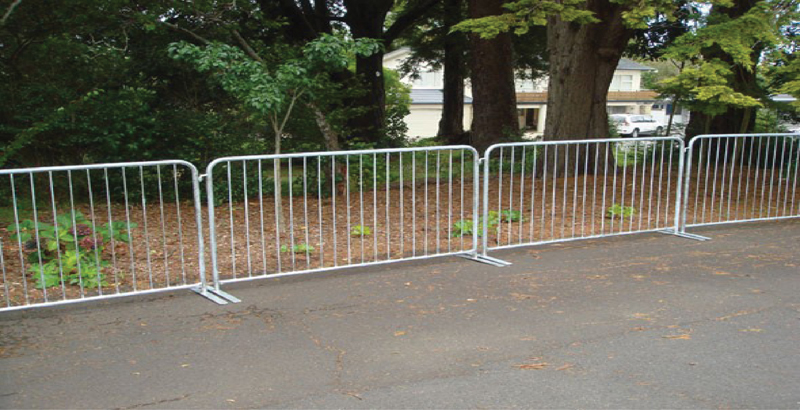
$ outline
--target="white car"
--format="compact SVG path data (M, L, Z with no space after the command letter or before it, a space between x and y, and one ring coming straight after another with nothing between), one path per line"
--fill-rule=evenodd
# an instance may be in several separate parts
M616 125L619 134L623 136L629 136L635 138L641 135L661 135L664 129L663 125L649 115L617 114L609 115L610 120Z

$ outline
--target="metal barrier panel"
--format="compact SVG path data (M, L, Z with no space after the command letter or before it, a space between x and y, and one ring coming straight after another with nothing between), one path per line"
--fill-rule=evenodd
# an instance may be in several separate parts
M206 176L211 254L215 289L222 283L266 277L272 277L449 255L477 255L477 239L470 235L477 230L478 196L478 153L468 145L415 148L306 153L219 158L208 165Z
M0 311L108 298L205 285L202 226L197 169L189 162L174 160L0 170L0 218L5 229L0 229L0 267L2 275L2 291Z
M800 216L800 193L797 188L800 163L800 134L753 134L701 135L693 138L689 144L685 183L682 230L688 227L738 222L792 218Z
M497 144L488 148L484 157L483 211L481 220L483 251L512 247L662 230L677 232L679 225L680 188L683 171L683 141L676 137L642 137L633 139L628 138L564 141L549 141Z

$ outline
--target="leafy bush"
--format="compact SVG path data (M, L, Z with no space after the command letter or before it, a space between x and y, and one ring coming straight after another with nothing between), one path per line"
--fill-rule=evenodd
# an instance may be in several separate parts
M12 240L22 242L27 253L27 258L31 265L28 269L36 281L36 287L42 289L48 287L58 286L62 281L66 284L90 287L107 286L103 270L111 265L104 257L105 246L113 241L130 243L129 229L135 228L138 224L119 221L107 223L93 230L90 223L80 211L74 213L58 215L54 224L25 220L16 225L8 226L8 231L13 233Z
M301 243L291 247L291 252L297 254L311 253L315 251L314 247L305 243ZM286 245L281 245L280 250L282 253L286 253L290 252L290 248Z
M606 217L610 218L621 217L619 216L626 217L630 217L636 214L636 209L633 207L620 205L620 204L615 203L609 207L606 211Z
M502 220L505 222L520 222L524 220L521 211L517 210L501 210Z
M352 227L351 230L351 236L364 236L369 235L371 234L371 230L369 226L355 225L357 226Z

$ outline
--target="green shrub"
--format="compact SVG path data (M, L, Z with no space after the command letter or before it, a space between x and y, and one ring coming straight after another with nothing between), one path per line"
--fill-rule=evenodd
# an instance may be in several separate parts
M608 208L607 207L606 213L606 217L610 218L621 217L619 216L626 217L631 217L636 214L637 210L633 207L620 205L620 204L615 203Z

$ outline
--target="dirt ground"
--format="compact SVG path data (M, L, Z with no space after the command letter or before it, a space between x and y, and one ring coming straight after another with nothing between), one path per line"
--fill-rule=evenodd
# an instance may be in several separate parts
M473 220L473 183L454 180L451 186L446 180L417 181L416 187L408 184L358 191L322 198L315 195L284 197L283 224L276 224L275 197L267 196L215 207L217 264L221 279L228 279L467 251L473 248L472 232L457 230L456 222ZM489 230L487 245L493 247L674 227L678 174L656 167L596 176L531 178L508 174L494 175L489 186L489 209L501 215L503 211L519 211L522 220L504 218ZM43 290L35 288L34 273L21 274L29 268L27 253L5 228L0 229L3 263L2 306L34 303L52 301L197 283L200 276L199 247L194 205L183 201L179 206L174 203L131 205L126 213L124 205L94 206L98 226L111 220L135 223L130 243L109 244L99 257L113 264L104 270L109 286L91 289L67 284ZM688 194L687 224L796 215L800 209L800 197L795 179L759 169L742 169L692 177ZM613 204L634 208L632 212L608 215ZM211 275L210 243L206 242L204 259L209 279ZM208 233L208 211L205 205L201 209L204 231ZM52 213L43 210L37 214L40 221L52 222ZM93 213L89 205L77 205L76 209L88 216Z

